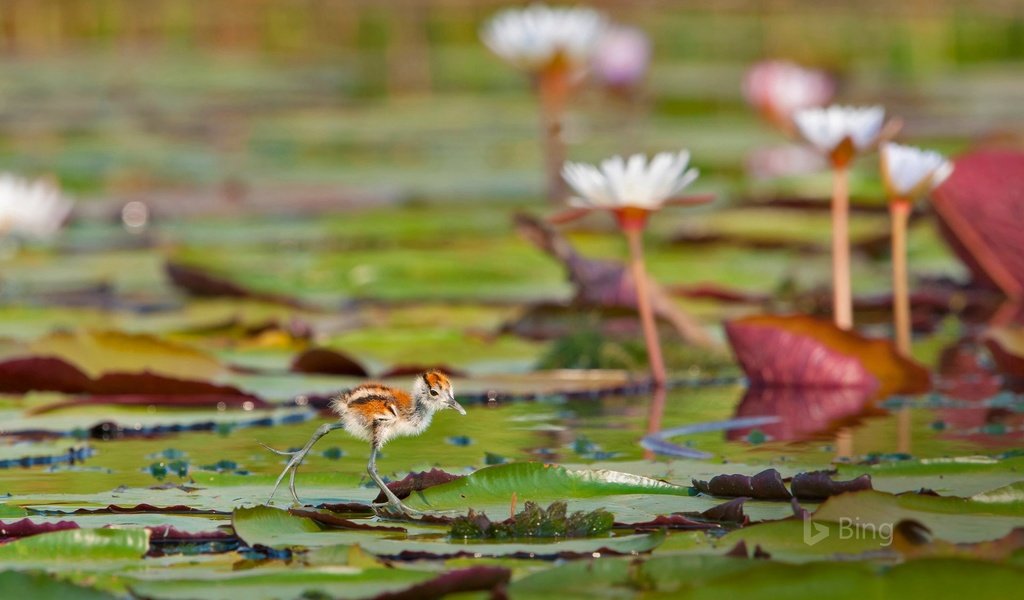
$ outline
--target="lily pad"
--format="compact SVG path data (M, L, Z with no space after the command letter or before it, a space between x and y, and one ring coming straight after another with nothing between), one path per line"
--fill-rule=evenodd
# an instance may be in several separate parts
M726 322L725 329L738 360L753 387L856 388L882 396L895 393L907 394L927 391L930 386L928 371L922 366L899 355L889 341L866 338L854 332L839 329L832 322L800 315L783 316L759 315Z
M92 331L81 330L73 332L56 332L32 342L30 348L34 355L60 358L74 365L93 378L109 372L123 372L136 373L146 371L167 376L188 379L209 379L221 374L224 369L217 359L192 347L166 341L144 334L131 334L114 331Z
M1016 527L1020 526L1024 517L1024 501L1010 497L1007 501L997 502L965 498L910 493L898 495L869 490L832 497L821 505L814 514L814 520L841 523L845 521L861 527L892 527L901 520L912 520L922 523L942 539L954 542L975 542L995 539L1003 536Z
M389 592L398 592L411 586L431 579L432 574L428 572L383 568L367 569L339 566L327 566L300 570L275 569L269 572L265 569L232 573L192 571L186 574L172 571L149 577L139 576L129 585L135 596L168 600L235 600L242 597L251 600L276 600L281 598L322 597L366 598Z
M73 584L43 573L28 573L13 571L0 572L0 597L6 598L25 597L37 600L113 600L115 596L98 590Z
M149 532L144 529L82 529L78 528L40 534L14 541L0 546L0 561L39 563L53 561L61 562L68 561L97 560L138 559L147 552L149 543Z
M412 493L406 501L410 507L433 510L471 507L490 502L510 502L514 496L522 501L529 500L537 501L595 497L622 494L649 494L687 496L693 495L690 488L632 474L605 470L572 470L561 466L538 463L511 463L484 467L466 477Z

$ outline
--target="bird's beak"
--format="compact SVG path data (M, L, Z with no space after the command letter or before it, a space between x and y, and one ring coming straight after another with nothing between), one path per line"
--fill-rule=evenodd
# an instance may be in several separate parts
M466 413L465 409L456 401L453 395L450 395L447 400L446 407L455 410L461 414L461 415L465 415Z

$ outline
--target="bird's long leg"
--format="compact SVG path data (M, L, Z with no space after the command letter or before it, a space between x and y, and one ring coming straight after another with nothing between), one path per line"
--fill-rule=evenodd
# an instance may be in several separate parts
M334 430L343 428L343 424L338 423L326 424L320 426L302 449L292 452L276 450L265 445L263 446L277 454L291 457L288 462L285 468L277 479L271 494L268 499L268 503L273 499L286 475L290 474L289 487L293 498L295 502L301 504L295 488L295 476L297 469L311 449L314 444L321 438Z
M420 515L424 513L407 507L388 487L376 471L376 460L380 447L375 434L367 468L367 472L371 478L379 487L388 500L386 506L399 513L408 516Z

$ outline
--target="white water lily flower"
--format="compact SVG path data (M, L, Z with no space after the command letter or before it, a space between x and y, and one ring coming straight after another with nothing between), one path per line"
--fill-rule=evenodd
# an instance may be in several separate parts
M848 139L854 152L864 152L877 142L884 124L885 112L882 106L860 107L833 105L826 108L803 108L794 113L793 118L801 135L820 151L826 154L834 154Z
M886 188L890 197L912 200L929 192L943 182L953 172L953 164L940 154L936 152L890 142L883 145L881 149L881 167Z
M677 153L659 153L648 163L646 155L634 154L627 159L617 156L604 160L599 168L590 164L567 162L563 168L563 177L578 195L569 201L570 205L580 208L594 208L611 209L636 208L648 211L657 210L668 200L695 180L699 174L696 168L687 168L690 156L688 151L684 150Z
M0 174L0 235L9 233L36 238L47 238L52 236L59 230L72 208L72 201L62 195L60 189L54 184L46 180L31 181L11 174Z
M747 72L743 84L744 95L749 103L760 111L774 120L785 122L791 120L794 112L800 109L825 105L832 99L835 91L835 82L826 72L806 68L788 61L770 60L757 63Z
M589 61L606 24L604 16L595 10L584 8L557 8L535 3L527 8L506 9L495 15L483 28L480 35L485 44L496 54L518 68L529 71L538 71L564 60L571 69L583 68Z

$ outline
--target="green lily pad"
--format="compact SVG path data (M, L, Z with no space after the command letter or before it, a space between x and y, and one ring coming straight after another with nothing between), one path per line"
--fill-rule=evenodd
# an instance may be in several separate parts
M144 529L69 529L28 537L0 546L0 561L23 562L53 562L138 559L147 552L149 545L149 532Z
M13 571L0 572L0 597L4 598L27 597L36 600L110 600L115 597L104 592L63 581L42 573L28 573Z
M276 600L282 598L327 597L364 598L387 592L395 592L433 577L432 573L412 570L379 568L365 569L343 566L331 566L318 569L282 570L230 573L190 571L187 578L171 569L152 578L139 578L129 586L136 596L165 600L234 600L241 597L250 600Z
M530 500L537 501L629 494L645 494L687 496L693 495L691 488L632 474L607 470L572 470L561 466L538 463L511 463L490 466L478 470L466 477L413 493L406 501L412 508L439 509L474 507L482 503L495 502L511 503L514 495L520 501Z
M938 559L916 560L884 570L867 562L822 562L798 565L770 561L704 556L668 556L651 558L642 562L616 558L593 562L575 562L527 576L512 583L509 589L510 596L516 598L547 598L556 589L559 598L633 598L640 592L675 598L742 598L748 600L786 598L790 600L831 598L862 600L866 597L890 598L911 597L1001 597L1024 582L1024 569L970 560Z
M918 521L930 529L938 538L953 542L977 542L1001 537L1024 522L1024 502L1011 496L1007 501L997 502L964 498L914 494L895 495L871 490L834 496L822 504L814 514L814 520L835 523L846 522L858 527L891 527L901 520L910 519Z

